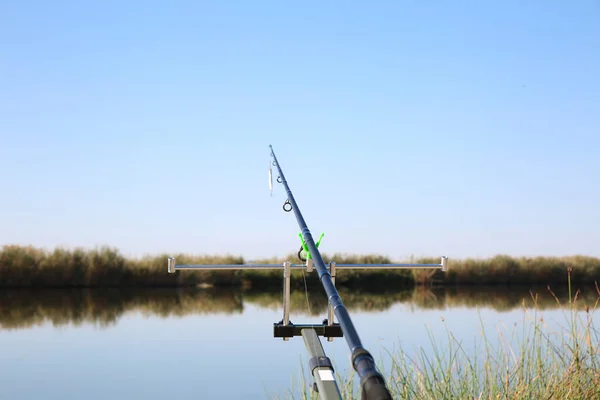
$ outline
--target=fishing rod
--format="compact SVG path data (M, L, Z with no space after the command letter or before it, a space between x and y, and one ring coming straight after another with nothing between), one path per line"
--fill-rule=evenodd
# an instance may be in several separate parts
M303 242L309 251L318 275L331 305L338 320L351 352L351 362L360 379L364 399L392 399L386 385L384 379L377 369L373 358L369 351L364 348L347 310L340 297L319 251L288 184L275 153L270 144L271 153L280 178L285 188L291 208L294 213L301 231Z
M432 268L446 271L448 258L442 255L440 264L338 264L332 261L326 265L318 249L323 235L315 242L288 184L279 162L270 144L272 165L276 167L278 173L277 182L283 184L288 198L283 205L284 212L293 211L301 231L298 235L302 241L298 256L304 264L292 264L287 261L282 264L184 265L178 265L173 257L168 258L168 273L174 273L179 270L281 269L283 266L283 320L273 324L274 336L285 340L297 336L302 336L309 356L309 367L315 380L314 388L324 400L341 399L340 391L333 374L333 366L330 359L326 356L318 336L327 337L328 341L332 341L334 337L345 337L351 353L351 363L360 379L361 394L362 400L385 400L392 399L382 374L378 371L373 356L362 344L356 329L346 308L335 286L335 279L338 269L362 269L366 268L383 269L399 269ZM290 320L290 282L292 269L304 269L308 272L316 271L329 301L328 316L321 324L293 324ZM269 186L272 194L273 190L272 181L273 173L269 163ZM306 254L306 258L301 257L302 250ZM335 316L339 322L334 322Z

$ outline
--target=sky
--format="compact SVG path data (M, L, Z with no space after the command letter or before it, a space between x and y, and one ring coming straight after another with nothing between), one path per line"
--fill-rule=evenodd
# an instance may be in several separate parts
M313 236L325 233L320 249L324 253L379 253L401 260L411 256L488 257L501 253L516 256L557 256L577 254L600 256L599 160L600 138L600 3L593 1L396 1L360 2L190 1L3 1L0 14L0 243L44 247L116 247L128 256L163 253L236 254L249 258L280 256L299 250L298 226L293 214L282 211L286 191L276 182L272 197L267 183L271 144Z

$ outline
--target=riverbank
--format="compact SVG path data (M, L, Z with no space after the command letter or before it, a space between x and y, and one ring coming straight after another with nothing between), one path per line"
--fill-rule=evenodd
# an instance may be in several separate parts
M394 399L574 399L600 399L600 336L594 322L600 292L595 294L596 299L590 303L579 298L571 291L572 295L562 301L556 298L555 306L564 317L557 328L548 324L538 303L523 305L523 318L508 325L491 326L482 319L474 343L465 343L459 336L465 332L459 332L457 337L444 321L445 335L435 335L432 331L418 349L409 349L402 345L385 351L386 364L391 366L383 372L387 386ZM352 371L348 376L336 372L336 379L344 399L360 399L359 377ZM308 374L303 374L298 386L302 389L292 397L315 400L320 397L312 389L313 378Z
M59 248L49 251L29 246L2 246L0 253L0 287L184 287L202 285L258 287L281 287L282 272L278 270L264 271L179 271L174 274L167 273L166 261L169 256L175 256L178 263L209 264L242 264L249 261L237 255L209 255L161 254L133 259L124 257L117 249L102 247L94 249L65 249ZM600 258L577 255L569 257L511 257L504 254L486 259L449 260L449 271L444 272L433 270L349 270L339 271L336 280L336 286L349 288L366 287L411 287L417 285L437 285L448 286L471 285L540 285L559 284L564 285L569 271L572 284L578 285L600 281ZM382 255L323 254L325 261L334 260L339 263L387 263L398 262L439 263L439 258L427 258L408 260L394 260ZM316 274L307 274L295 269L292 274L292 286L304 288L304 278L309 284L319 282ZM281 263L285 260L297 260L296 254L290 254L287 258L252 260L257 263Z

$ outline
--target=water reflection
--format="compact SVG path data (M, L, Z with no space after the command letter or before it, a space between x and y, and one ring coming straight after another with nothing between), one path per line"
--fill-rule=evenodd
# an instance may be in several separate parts
M101 327L111 327L126 313L134 312L163 317L173 317L198 314L239 314L243 312L245 303L274 310L281 309L282 291L263 291L255 289L243 291L212 289L155 289L133 290L111 289L61 290L0 290L0 328L5 330L26 328L50 322L55 326L93 323ZM419 287L411 290L383 291L361 291L341 289L340 294L349 311L382 312L399 303L407 305L413 310L426 309L467 308L489 308L499 311L508 311L523 307L534 307L534 300L540 309L555 309L569 302L569 291L564 287L550 291L547 287L532 288L524 287L428 288ZM307 296L305 292L296 290L291 294L291 306L293 315L326 315L327 299L322 290L312 290ZM594 307L599 298L596 288L590 285L577 294L579 308Z

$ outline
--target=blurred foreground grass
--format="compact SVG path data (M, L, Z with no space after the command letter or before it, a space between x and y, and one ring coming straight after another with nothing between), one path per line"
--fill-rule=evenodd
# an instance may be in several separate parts
M600 298L600 291L596 288L595 299L588 296L583 303L578 292L573 295L571 289L565 302L548 290L554 298L555 308L561 311L564 323L553 329L545 322L543 309L540 305L538 296L532 295L529 303L524 299L522 305L523 319L510 328L494 327L498 332L496 339L492 339L489 329L481 319L480 338L473 343L463 343L447 327L445 337L436 337L430 333L428 340L432 350L425 350L423 346L412 352L402 348L387 351L389 370L385 372L387 385L394 399L552 399L561 400L600 399L600 336L594 322L594 317ZM361 399L357 376L353 370L349 377L336 373L336 378L344 399ZM312 390L312 377L307 372L283 398L318 399L318 395Z

